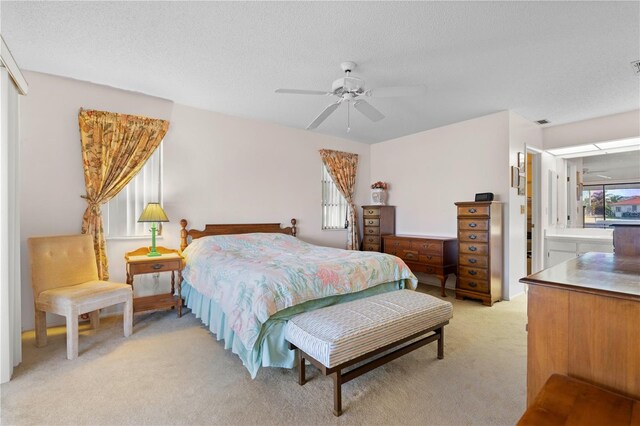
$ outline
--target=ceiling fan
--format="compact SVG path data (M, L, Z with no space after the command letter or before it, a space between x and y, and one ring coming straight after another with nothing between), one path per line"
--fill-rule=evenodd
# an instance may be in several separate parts
M400 86L379 88L373 90L365 88L365 80L350 75L352 71L357 66L356 63L348 61L341 63L341 67L345 74L345 76L334 81L330 92L314 90L286 89L276 89L275 93L335 96L339 99L325 108L306 128L308 130L315 129L324 121L343 103L352 104L355 109L369 119L375 122L385 118L381 112L362 98L365 97L377 97L379 98L413 96L422 94L425 90L425 86ZM348 117L347 131L350 131L349 122L349 114Z

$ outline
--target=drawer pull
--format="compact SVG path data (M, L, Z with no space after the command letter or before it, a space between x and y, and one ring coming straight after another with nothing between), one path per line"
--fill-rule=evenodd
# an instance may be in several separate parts
M374 233L375 231L372 229L371 229L366 230L370 233Z
M477 251L477 247L473 246L471 246L470 245L469 250L473 252Z
M427 259L431 260L433 258L431 257L433 256L429 255L428 254Z
M395 246L399 246L400 244L397 240L394 244Z
M478 211L474 208L471 208L467 211L470 213L475 213Z
M473 288L477 287L477 283L473 282L469 282L469 286L471 287L475 287Z
M468 237L472 240L476 240L477 238L478 237L474 234L472 234Z
M368 210L367 212L368 214L372 214L375 212L372 210Z
M470 257L469 262L473 264L477 263L477 260L473 258L471 258Z
M158 264L153 264L151 267L152 269L157 270L163 268L163 267L165 265L161 264L156 263Z
M474 222L473 222L469 224L469 227L473 228L477 227L477 224Z
M368 222L369 226L370 225L374 224L374 221L370 220Z
M477 275L477 271L475 271L471 270L470 272L469 270L469 274L473 276Z
M414 255L411 253L406 253L406 257L412 259L410 258L414 258Z

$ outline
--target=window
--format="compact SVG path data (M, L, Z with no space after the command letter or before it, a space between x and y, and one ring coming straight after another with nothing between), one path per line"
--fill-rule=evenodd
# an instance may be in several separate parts
M146 223L138 223L137 221L148 202L162 202L162 143L151 156L140 171L118 195L102 206L105 235L108 238L148 237L150 224Z
M584 227L592 227L605 228L614 224L640 224L640 213L637 206L640 205L640 183L626 183L624 184L590 185L584 185L582 197L584 209Z
M333 229L346 229L348 225L348 204L337 188L327 169L323 163L322 168L322 230Z

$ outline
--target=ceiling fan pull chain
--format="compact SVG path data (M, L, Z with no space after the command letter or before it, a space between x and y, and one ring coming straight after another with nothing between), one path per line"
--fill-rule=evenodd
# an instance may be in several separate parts
M350 108L351 102L347 102L347 114L348 118L347 123L347 133L349 133L351 129L350 126Z

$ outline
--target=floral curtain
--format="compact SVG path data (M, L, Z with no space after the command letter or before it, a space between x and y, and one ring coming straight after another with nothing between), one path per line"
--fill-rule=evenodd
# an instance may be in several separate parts
M86 191L85 198L88 204L83 216L82 233L89 233L93 235L99 278L106 281L109 276L101 210L101 206L120 192L140 170L162 140L169 127L168 121L138 116L91 110L79 110L79 123Z
M347 245L347 249L352 250L359 250L358 222L357 211L353 199L355 188L358 159L358 154L322 149L320 153L322 160L338 189L349 205L349 219Z

